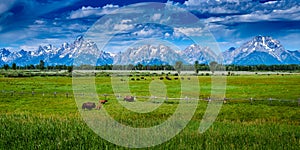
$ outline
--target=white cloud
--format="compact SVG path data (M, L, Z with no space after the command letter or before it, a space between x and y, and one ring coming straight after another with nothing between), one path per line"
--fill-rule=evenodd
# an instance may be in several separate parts
M278 10L273 10L272 13L279 14L298 14L299 16L300 11L300 7L299 6L295 6L288 9Z
M203 0L188 0L183 3L187 6L197 6L201 4L202 2L203 4Z
M153 35L155 32L155 30L151 29L149 29L145 30L147 29L143 29L141 30L133 33L133 34L138 36L147 37Z
M299 6L295 6L293 7L288 9L276 10L271 11L273 12L267 13L266 13L262 11L258 11L251 13L243 15L238 15L230 17L229 21L230 20L232 20L234 22L248 22L267 21L276 21L287 20L296 21L300 20L300 8Z
M125 30L129 30L133 28L134 28L134 26L130 24L115 24L113 29L116 30L121 30L121 31Z
M187 36L198 36L202 34L203 33L203 29L198 27L192 28L181 27L179 28L174 28L175 35L177 36L183 34L185 34Z
M125 19L120 22L123 24L131 23L133 21L130 19Z
M133 24L129 24L133 21L130 19L125 19L121 20L119 24L112 24L110 23L106 25L110 25L108 26L113 25L113 30L123 31L125 30L129 30L134 28L134 25ZM107 20L110 22L111 22L111 20Z
M35 20L34 24L39 24L37 25L45 24L47 22L43 20Z
M224 24L228 25L243 22L251 22L270 21L288 21L286 20L293 21L299 21L300 19L300 6L293 6L293 7L285 9L284 8L280 9L276 9L268 11L269 10L257 10L246 14L236 15L232 15L217 17L212 17L205 19L204 18L204 22L209 24L210 23L214 24L215 23L219 24Z
M103 9L108 9L115 8L119 8L119 6L118 5L108 4L104 6L103 5Z
M84 18L89 16L93 16L101 13L102 12L102 8L98 7L94 7L96 8L90 6L86 7L83 6L82 8L75 11L72 11L69 17L71 19Z
M103 8L99 7L95 7L87 6L88 7L83 6L82 8L71 12L68 18L69 19L74 19L83 18L91 16L99 16L107 14L114 13L112 12L120 7L117 5L108 4L102 7Z
M165 33L165 37L170 37L170 34L169 33Z
M193 7L194 6L204 5L209 4L214 4L218 5L223 2L230 3L234 3L238 4L242 1L244 1L246 0L188 0L184 2L184 5ZM247 0L246 1L247 2Z
M156 15L155 13L152 17L152 20L155 21L159 20L161 18L161 14L156 13Z
M268 1L270 2L266 2L263 4L268 5L275 4L279 1Z
M225 7L218 6L216 7L207 8L207 11L210 13L223 14L221 13L228 14L233 13L237 13L238 11L233 9L229 9Z
M72 23L74 24L63 25L63 28L66 29L73 30L86 31L87 30L89 26L88 25L84 25L79 23Z

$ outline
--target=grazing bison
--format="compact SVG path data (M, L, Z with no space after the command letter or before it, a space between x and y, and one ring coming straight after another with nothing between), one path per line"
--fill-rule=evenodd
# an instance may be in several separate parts
M99 100L99 103L104 104L109 101L105 100Z
M90 110L96 107L96 104L93 102L85 102L87 103L83 103L82 108L82 109L86 109Z
M135 101L134 100L134 97L132 96L125 96L124 101L131 102Z

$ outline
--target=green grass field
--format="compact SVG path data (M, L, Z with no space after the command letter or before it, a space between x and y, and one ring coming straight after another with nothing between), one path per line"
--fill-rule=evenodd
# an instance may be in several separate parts
M205 111L207 105L207 101L199 101L196 112L187 126L178 135L167 142L147 149L299 149L300 145L300 108L297 101L300 97L300 75L244 75L240 76L227 76L226 97L234 99L223 105L219 114L216 120L213 124L205 133L201 134L198 131L199 125ZM72 77L54 77L6 78L0 78L0 86L2 90L0 93L0 149L128 149L108 142L101 138L88 127L83 120L78 110L72 89ZM103 106L114 119L126 125L134 127L149 127L160 124L173 114L178 105L178 100L171 100L162 104L158 109L150 113L141 114L132 112L125 109L119 104L115 97L108 96L109 102ZM138 96L144 96L149 95L150 76L147 80L133 81L129 81L131 92ZM96 85L100 100L104 98L103 94L113 94L110 77L96 77ZM207 98L210 94L211 85L209 76L199 76L200 90L200 98ZM179 80L164 81L168 92L168 97L180 97L178 90ZM266 100L271 98L283 101L275 101L271 104ZM253 97L255 100L252 105L247 99ZM91 112L96 111L103 111L101 110L91 110ZM154 80L159 80L157 75Z

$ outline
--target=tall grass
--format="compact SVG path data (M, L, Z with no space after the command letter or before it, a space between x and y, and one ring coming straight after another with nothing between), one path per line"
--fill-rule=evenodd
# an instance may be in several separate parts
M167 142L157 146L146 149L298 149L300 142L300 129L299 125L279 124L275 122L265 122L261 123L245 124L233 122L215 122L209 130L203 134L198 133L198 126L199 122L193 120L179 135ZM0 123L2 124L0 127L0 149L127 149L122 147L117 146L102 139L96 134L79 118L69 118L61 119L48 117L46 118L35 116L20 114L14 115L1 115Z
M6 91L16 91L14 95L8 92L4 93L0 90L0 149L128 149L113 144L101 138L90 129L82 119L76 105L72 91L71 77L32 77L30 78L0 78L0 87ZM216 120L211 127L205 133L201 134L198 131L199 125L208 103L201 101L192 119L185 129L172 139L166 143L145 149L298 149L300 145L300 107L295 103L278 102L271 105L267 102L261 102L255 101L252 106L247 100L243 103L230 102L223 105L221 110ZM270 76L231 76L227 78L227 97L240 98L248 98L250 97L259 98L298 99L300 96L299 90L300 75L280 76L272 75ZM150 113L142 114L132 112L127 110L120 105L115 98L109 96L109 102L103 106L109 113L113 117L118 121L124 124L135 127L148 127L159 124L171 116L177 107L178 101L169 101L163 104L156 110ZM148 86L151 80L144 81L130 81L130 85L132 92L138 95L149 95ZM102 93L112 94L110 82L110 78L106 77L96 77L97 92L102 99ZM199 77L201 97L205 97L209 96L210 90L210 77ZM170 97L178 97L177 88L178 81L173 80L169 81L164 81L168 88L168 93ZM58 92L55 98L53 92ZM68 97L64 94L71 93ZM31 91L35 91L33 96Z

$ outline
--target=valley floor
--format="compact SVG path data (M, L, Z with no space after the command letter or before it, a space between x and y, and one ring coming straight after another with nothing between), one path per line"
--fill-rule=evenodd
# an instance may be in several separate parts
M201 134L198 129L208 104L208 101L199 101L195 113L183 131L167 142L151 147L144 149L298 149L300 145L300 107L298 103L300 86L300 74L283 75L275 73L276 74L227 76L226 81L226 97L234 99L222 105L221 109L215 121L207 131ZM4 77L0 78L0 87L2 87L0 94L0 149L128 149L109 142L100 137L84 122L83 113L102 113L104 109L85 111L81 111L81 105L73 93L72 77L53 76L49 77L44 77L10 78ZM104 104L103 108L116 120L122 124L134 127L149 127L161 124L169 118L176 110L180 104L178 100L169 100L162 103L154 103L151 101L143 100L151 104L160 105L157 109L151 112L142 114L133 112L126 109L121 105L116 97L110 96L104 96L104 94L113 94L111 83L112 78L100 76L95 78L96 91L100 99L108 99L108 103ZM145 76L149 80L129 80L129 87L136 96L145 96L150 95L149 90L149 86L153 80L149 77ZM168 97L180 97L180 89L176 88L180 85L180 80L174 80L175 76L171 76L172 80L161 80L166 85ZM199 76L200 90L200 97L207 98L210 94L211 76ZM251 104L249 100L252 97L257 100ZM270 97L277 100L270 103L268 100ZM160 81L157 75L154 80ZM140 78L140 76L134 76L130 78ZM84 92L82 96L88 96Z

